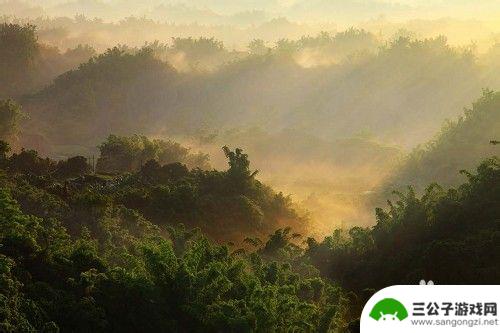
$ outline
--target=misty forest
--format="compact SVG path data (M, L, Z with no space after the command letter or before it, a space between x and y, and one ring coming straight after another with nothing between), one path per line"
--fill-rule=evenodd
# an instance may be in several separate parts
M487 1L461 1L446 6L440 1L400 0L326 1L226 1L46 0L42 1L0 0L0 332L358 332L362 307L376 291L393 284L417 284L422 278L440 284L500 284L500 45L500 6Z

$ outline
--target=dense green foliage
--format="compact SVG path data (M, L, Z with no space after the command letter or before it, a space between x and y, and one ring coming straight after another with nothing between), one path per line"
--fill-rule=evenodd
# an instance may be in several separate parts
M275 193L255 179L256 171L251 171L248 156L239 149L233 150L223 147L229 163L228 171L190 170L180 163L162 164L152 158L138 172L109 177L88 174L89 167L84 158L77 157L56 163L39 157L33 150L8 155L8 145L3 144L1 159L4 172L0 180L0 266L1 270L0 299L4 305L0 317L3 329L9 331L39 330L44 331L242 331L356 331L355 319L367 297L375 290L391 284L414 283L423 277L441 283L496 283L500 278L499 261L500 162L495 157L478 166L476 175L467 173L468 182L455 189L445 190L437 185L430 185L421 198L411 188L386 210L377 209L377 224L372 228L355 227L347 232L339 230L320 242L309 237L305 250L300 245L301 235L291 232L291 227L279 228L279 220L285 218L301 223L286 197ZM214 244L193 227L199 227L214 240L238 240L236 235L254 235L243 240L247 249L230 250L231 246ZM257 236L271 234L265 243Z
M346 232L339 230L320 243L312 239L308 240L307 256L323 273L347 288L360 291L366 288L378 289L395 284L412 284L421 279L431 279L440 284L497 284L500 278L500 161L496 157L483 162L477 169L476 175L465 172L468 181L459 187L445 190L436 184L430 185L420 198L411 187L406 193L396 193L398 198L395 203L389 202L388 210L376 209L377 224L372 228L355 227Z
M111 136L101 147L102 153L97 162L97 170L112 171L108 176L90 175L91 167L84 157L78 156L56 162L47 158L41 158L35 150L22 150L4 159L3 165L8 172L23 180L27 188L35 187L55 195L54 204L62 208L68 205L72 208L64 213L63 219L70 220L74 218L71 211L74 207L89 208L97 204L101 207L96 216L88 216L83 211L87 224L93 224L107 212L117 206L123 206L137 211L153 223L164 226L183 223L190 228L198 227L214 239L223 240L242 241L246 235L264 236L280 227L289 226L300 232L307 228L307 219L296 212L289 197L275 192L255 178L256 172L251 172L248 157L239 149L232 151L224 147L229 163L228 171L203 170L198 167L190 169L184 163L191 161L202 161L206 164L205 155L189 155L183 147L173 142L151 141L144 137L135 136L130 138ZM81 220L74 228L80 229L85 224Z
M0 181L0 300L3 304L0 319L3 331L104 331L111 332L146 331L282 331L291 329L299 331L325 331L346 326L347 301L341 289L322 280L315 269L302 263L299 270L293 269L288 261L297 259L297 247L288 245L287 229L276 233L262 249L265 260L257 252L231 251L227 246L215 245L195 230L186 229L181 225L164 228L147 221L139 212L151 210L163 224L182 220L182 214L204 214L207 229L213 232L234 227L243 232L252 228L242 224L253 215L248 209L260 209L251 199L271 200L270 191L253 178L247 157L241 150L231 151L225 148L230 164L228 172L189 170L181 164L160 165L152 160L133 176L111 179L88 175L75 178L70 170L81 170L80 157L57 163L39 158L35 152L23 152L7 158L5 172ZM213 213L236 215L231 222L237 226L224 225L210 220L210 205ZM24 169L15 166L23 153L31 158L22 158ZM189 191L198 185L199 196L191 198ZM131 198L138 190L146 193L142 199ZM280 195L274 197L276 210L284 198ZM144 203L150 207L127 208L127 203L133 207ZM280 214L263 209L262 214ZM289 258L275 263L272 258ZM120 205L120 198L128 202ZM236 201L236 205L223 207ZM39 165L48 165L45 170ZM49 173L54 168L59 172Z
M81 45L64 53L39 42L33 25L1 24L0 29L0 98L16 98L24 108L9 99L0 101L0 331L83 332L253 332L356 332L362 306L374 290L393 284L414 283L423 278L442 284L496 284L500 279L500 163L497 157L499 125L500 95L487 89L460 120L448 122L437 137L424 147L418 147L395 169L405 147L427 138L444 118L451 116L484 86L498 83L498 45L478 60L473 47L451 47L444 36L418 40L403 32L386 42L366 30L351 29L334 34L324 33L295 40L281 39L272 48L259 38L250 43L247 52L228 51L216 38L174 38L170 44L148 43L142 48L114 47L97 56L92 47ZM354 210L351 215L328 216L327 231L344 216L362 216L355 210L373 197L386 199L390 190L408 188L384 209L376 209L376 225L339 230L320 241L308 236L318 228L290 197L257 180L257 175L273 180L268 173L299 189L305 204L324 211L318 196L345 211ZM174 141L150 137L174 137L213 151L227 142L246 149L222 147L228 166L226 170L211 169L208 154L198 153ZM260 175L248 158L248 151L258 156ZM130 17L126 24L137 24L141 20ZM313 192L301 193L309 185Z
M99 146L100 154L96 167L99 172L114 172L119 173L137 171L149 161L153 160L162 165L178 162L184 164L190 168L194 168L209 169L209 159L208 155L201 153L194 154L190 153L189 149L182 146L178 142L158 140L150 140L144 136L119 137L111 134L106 141Z
M59 222L51 218L39 218L24 214L8 192L4 188L0 192L1 253L0 260L1 273L0 296L2 307L0 318L3 331L25 331L38 330L46 332L67 331L81 332L186 331L266 331L273 330L326 331L342 314L342 296L339 288L334 288L320 279L303 277L292 271L289 265L263 262L257 255L242 256L230 254L228 247L213 245L203 237L193 237L181 245L160 236L159 231L130 211L125 211L121 221L110 221L101 227L102 240L92 239L83 232L79 237L71 238Z
M245 234L265 235L281 226L291 225L300 232L307 227L306 222L293 208L290 198L281 193L277 193L254 178L256 172L250 172L247 156L238 149L234 152L226 150L230 166L227 171L204 171L200 169L190 170L180 163L161 165L154 161L147 162L138 173L122 179L115 185L113 196L115 200L129 208L136 209L149 219L158 224L181 222L190 227L199 227L206 233L214 238L221 240L228 239L241 241Z

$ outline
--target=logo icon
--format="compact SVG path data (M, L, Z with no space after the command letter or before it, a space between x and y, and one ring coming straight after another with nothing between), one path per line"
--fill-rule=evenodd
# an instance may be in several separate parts
M408 317L408 313L406 309L402 303L395 299L391 298L386 298L375 304L369 315L372 318L378 321L402 321Z

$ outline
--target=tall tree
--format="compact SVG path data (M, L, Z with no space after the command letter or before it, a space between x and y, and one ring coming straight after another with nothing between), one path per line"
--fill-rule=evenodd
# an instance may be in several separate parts
M9 99L10 100L0 100L0 140L9 141L15 141L18 135L20 122L25 116L21 111L21 107L14 101Z
M0 24L0 98L12 97L16 97L27 91L31 88L33 83L32 76L36 58L39 51L39 47L35 30L35 26L29 24L25 25L11 24Z

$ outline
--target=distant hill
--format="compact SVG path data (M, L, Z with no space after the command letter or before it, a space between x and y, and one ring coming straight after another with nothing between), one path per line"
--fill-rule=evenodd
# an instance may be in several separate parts
M174 95L170 87L177 77L174 69L166 63L156 59L149 50L144 49L133 54L128 53L118 48L113 48L81 65L77 69L69 71L57 77L50 86L23 101L24 109L30 114L31 120L26 126L26 133L38 133L47 142L40 144L28 136L24 145L34 147L42 151L50 151L52 144L65 145L79 145L93 148L101 141L105 139L110 131L119 134L129 134L140 132L148 134L156 130L161 125L157 120L158 110L162 110L170 105Z
M385 190L399 189L408 185L413 185L418 190L422 190L427 184L435 182L446 187L453 186L462 182L466 178L458 172L462 169L470 170L482 160L498 154L498 146L491 143L500 137L500 92L485 90L482 97L477 100L470 109L466 109L464 115L455 121L447 121L436 137L426 144L418 147L412 152L397 171L384 184Z
M122 135L136 133L186 136L202 128L221 130L257 126L270 133L293 129L330 141L351 137L362 131L367 131L383 142L409 147L430 138L444 119L457 116L459 108L478 96L483 86L497 87L494 78L484 79L489 65L481 66L470 49L451 47L444 37L421 40L404 37L385 42L363 30L352 29L336 34L322 34L297 40L281 40L268 50L263 46L262 54L250 52L237 56L228 51L220 42L212 39L175 39L172 46L152 44L142 49L135 49L124 46L115 47L57 78L54 83L33 97L20 102L33 118L29 133L36 133L57 144L79 144L95 147L110 131ZM71 136L66 132L71 127Z

